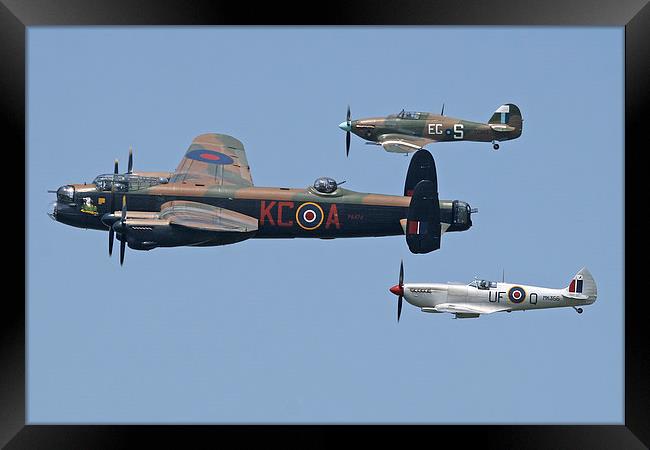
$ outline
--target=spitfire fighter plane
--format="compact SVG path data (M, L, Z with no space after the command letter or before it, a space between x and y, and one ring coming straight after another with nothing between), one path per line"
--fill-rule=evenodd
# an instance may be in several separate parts
M339 128L346 132L346 155L349 155L350 141L350 132L370 142L365 143L380 145L388 152L403 153L414 152L433 142L460 141L492 142L494 150L499 150L499 142L518 138L521 134L523 120L519 108L513 104L504 104L497 109L487 123L480 123L444 116L444 104L440 115L426 112L408 112L403 110L399 113L383 117L367 118L355 120L351 120L350 108L348 107L346 121L339 124Z
M305 189L254 187L243 144L238 139L223 134L204 134L195 138L174 172L134 172L131 152L127 172L120 175L117 160L112 174L98 175L91 184L67 184L55 191L57 196L48 213L55 221L76 227L108 231L109 256L111 255L115 235L120 242L120 264L124 261L125 246L138 250L149 250L158 247L193 246L217 246L235 243L252 238L332 238L404 235L412 253L427 253L440 248L442 233L467 230L472 226L471 215L474 211L465 201L439 200L435 164L430 152L423 150L415 154L408 169L403 196L361 193L342 188L333 178L321 177Z
M404 269L401 263L398 283L388 290L398 297L398 309L397 318L399 322L402 306L402 299L426 312L433 313L452 313L457 318L475 318L483 314L563 307L572 307L579 315L584 311L580 306L593 304L597 299L597 287L594 279L586 268L581 269L571 280L566 288L556 289L475 279L470 284L414 283L403 283Z

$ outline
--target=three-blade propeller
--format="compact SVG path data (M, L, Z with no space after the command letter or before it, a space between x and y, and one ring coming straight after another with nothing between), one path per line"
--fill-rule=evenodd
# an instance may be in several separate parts
M121 230L122 238L120 244L120 265L123 265L125 253L126 239L125 235L126 227L126 219L127 211L126 200L126 196L122 196L123 202L120 221L115 224L115 225L119 224Z
M351 136L350 130L351 128L351 113L349 105L348 104L346 119L347 128L346 133L346 157L350 156L349 155L349 152Z
M113 218L114 222L109 225L109 236L111 236L109 242L109 256L112 252L112 247L113 243L112 241L114 233L118 233L120 241L120 265L123 265L125 253L125 249L127 241L125 235L127 231L127 210L126 197L124 194L122 197L122 206L121 213L118 219L116 221L114 215Z
M126 205L126 195L122 196L122 207L121 214L118 220L114 214L115 208L115 187L119 173L119 164L117 158L114 163L114 168L111 188L110 205L110 212L101 219L109 227L108 246L109 257L112 256L115 234L118 233L120 240L120 265L122 265L124 260L126 242L125 233L127 231L126 224L126 216L127 212ZM133 174L133 154L132 147L130 147L128 161L127 174Z
M112 183L111 188L111 207L110 211L113 212L115 209L114 192L114 188L116 180L116 176L119 172L118 160L116 158L114 165L114 170ZM114 230L111 224L109 227L109 257L112 256L112 252L114 240Z

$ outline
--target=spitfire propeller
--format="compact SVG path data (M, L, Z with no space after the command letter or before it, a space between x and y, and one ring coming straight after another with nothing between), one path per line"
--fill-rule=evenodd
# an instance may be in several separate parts
M391 293L398 296L398 304L397 321L399 321L401 315L402 305L404 292L403 285L404 287L403 280L404 276L403 261L401 261L400 266L400 271L399 275L398 284L394 286L389 289Z

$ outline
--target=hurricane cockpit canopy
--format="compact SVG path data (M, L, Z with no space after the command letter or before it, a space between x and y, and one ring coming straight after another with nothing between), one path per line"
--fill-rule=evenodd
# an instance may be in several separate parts
M327 177L319 177L314 181L313 187L316 191L320 193L324 193L328 194L336 191L338 187L338 183L334 179Z
M497 282L486 280L482 280L476 279L469 283L469 286L471 286L475 287L479 289L484 289L486 290L492 288L496 288L497 286Z
M403 109L398 115L397 113L397 117L403 119L419 119L423 114L423 113L412 111L406 111Z
M147 188L155 185L168 182L168 178L144 176L133 174L103 174L96 177L93 181L98 191L109 191L113 190L117 192L134 191Z

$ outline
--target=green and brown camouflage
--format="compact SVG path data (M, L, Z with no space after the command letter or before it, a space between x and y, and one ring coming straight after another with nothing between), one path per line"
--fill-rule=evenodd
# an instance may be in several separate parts
M71 184L59 188L50 215L54 220L76 227L109 231L109 248L112 249L112 235L116 233L118 240L134 249L147 250L158 247L223 245L251 238L332 238L407 235L407 219L414 200L410 195L387 195L357 192L343 188L331 178L321 177L311 186L301 189L254 186L243 143L229 136L211 133L198 136L192 143L175 172L134 172L106 174L96 177L92 184ZM436 187L435 197L440 213L439 233L468 230L471 226L471 208L463 201L437 200L437 181L434 166L432 175L420 178L432 178ZM411 194L419 179L411 177L408 182L413 185L404 191Z
M386 116L351 120L342 123L338 126L348 133L352 133L371 143L382 145L385 150L390 152L407 153L416 151L428 144L435 142L471 141L476 142L492 142L495 149L499 148L499 142L518 138L522 132L523 120L519 108L513 104L504 104L497 109L487 123L480 123L427 112L409 112L403 110L399 113Z

